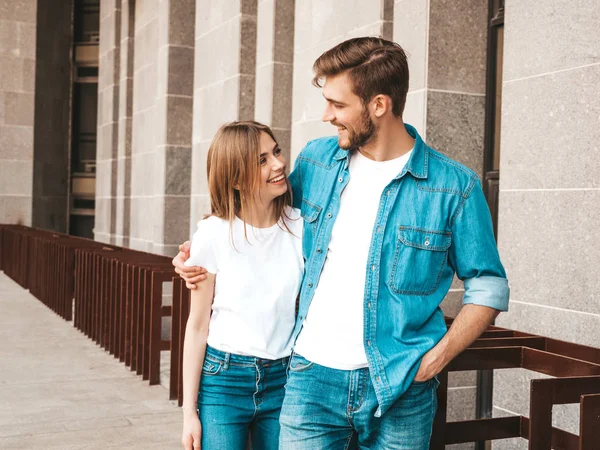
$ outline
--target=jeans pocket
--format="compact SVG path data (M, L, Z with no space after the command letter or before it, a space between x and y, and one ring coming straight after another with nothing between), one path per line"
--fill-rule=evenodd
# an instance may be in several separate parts
M316 364L307 360L301 356L297 355L298 354L293 354L290 358L288 369L291 372L302 372L308 370Z
M211 359L205 358L202 369L202 375L211 376L217 375L221 370L222 366L222 362L218 361L215 361Z

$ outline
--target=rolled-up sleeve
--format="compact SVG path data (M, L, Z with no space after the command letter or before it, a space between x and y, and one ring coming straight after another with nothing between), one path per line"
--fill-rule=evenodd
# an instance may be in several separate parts
M462 304L472 304L486 306L501 311L508 311L509 289L506 274L500 259L493 233L492 222L489 209L479 179L473 181L461 205L452 218L452 243L449 250L449 262L456 272L458 278L464 281L465 293Z

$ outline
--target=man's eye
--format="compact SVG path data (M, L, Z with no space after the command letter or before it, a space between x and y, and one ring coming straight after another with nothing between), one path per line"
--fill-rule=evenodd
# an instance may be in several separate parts
M343 107L343 105L338 104L334 104L334 107L338 109L342 109Z

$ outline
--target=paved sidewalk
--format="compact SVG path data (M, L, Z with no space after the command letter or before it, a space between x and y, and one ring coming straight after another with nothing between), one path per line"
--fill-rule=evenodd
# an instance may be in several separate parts
M168 391L162 386L150 386L132 373L122 364L49 309L0 271L0 449L61 449L138 449L151 450L180 449L181 413L175 402L168 401Z

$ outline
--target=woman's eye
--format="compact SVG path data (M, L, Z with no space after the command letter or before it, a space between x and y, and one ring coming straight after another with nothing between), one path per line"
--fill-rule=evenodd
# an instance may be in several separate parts
M260 164L263 165L266 163L266 158L261 158L260 160Z
M282 150L280 148L276 148L274 151L274 154L277 155L281 154Z

